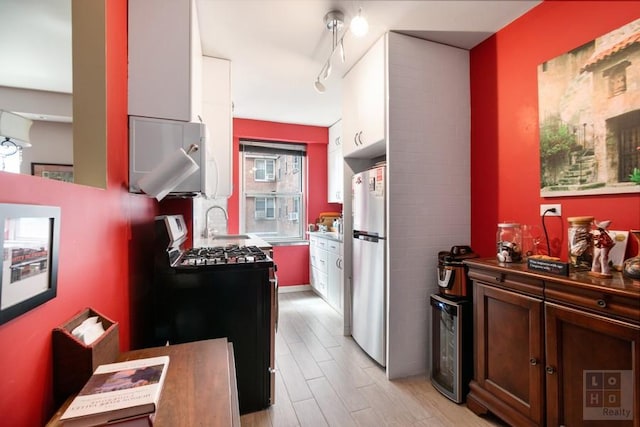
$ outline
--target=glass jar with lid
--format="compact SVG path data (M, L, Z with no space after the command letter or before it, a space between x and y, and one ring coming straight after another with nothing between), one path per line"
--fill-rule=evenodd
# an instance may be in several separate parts
M497 248L497 259L501 262L520 262L522 259L522 235L520 223L508 222L503 223L499 223L496 236Z
M578 269L590 269L593 261L593 250L591 229L594 218L593 216L579 216L577 217L571 217L567 218L568 224L568 253L571 266Z

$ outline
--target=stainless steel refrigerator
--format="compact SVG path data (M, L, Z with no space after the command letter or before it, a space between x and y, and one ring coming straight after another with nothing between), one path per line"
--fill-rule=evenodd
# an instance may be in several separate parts
M386 366L386 217L386 198L385 194L386 174L386 166L378 166L352 176L353 201L352 208L353 215L352 290L352 336L362 349L381 365Z

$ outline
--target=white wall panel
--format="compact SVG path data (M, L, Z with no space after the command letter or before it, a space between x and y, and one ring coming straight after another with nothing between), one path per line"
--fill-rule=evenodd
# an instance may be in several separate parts
M453 244L470 244L470 179L469 175L470 135L469 66L468 51L390 32L388 41L389 75L389 128L387 146L387 160L389 167L388 192L389 232L388 351L387 374L390 379L427 372L430 350L430 312L428 296L437 291L436 277L437 255L440 250L448 250Z

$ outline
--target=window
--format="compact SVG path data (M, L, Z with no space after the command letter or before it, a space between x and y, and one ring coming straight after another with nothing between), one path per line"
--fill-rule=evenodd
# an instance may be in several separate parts
M617 95L624 94L627 90L627 86L626 69L632 64L628 61L623 61L603 71L603 77L608 78L608 91L610 98Z
M275 219L275 197L255 197L255 213L254 217L257 219Z
M254 165L254 177L255 181L275 181L275 159L257 158L256 157Z
M294 241L304 239L304 190L306 186L303 160L306 155L306 146L300 144L253 141L242 140L240 144L241 195L240 205L241 213L241 232L255 234L268 241Z

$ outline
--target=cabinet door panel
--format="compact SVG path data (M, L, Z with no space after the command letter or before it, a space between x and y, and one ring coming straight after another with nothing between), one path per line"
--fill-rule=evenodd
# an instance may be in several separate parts
M542 347L542 300L481 284L477 284L475 291L476 325L476 378L479 385L515 410L537 423L542 422L544 405L543 400Z
M613 422L617 426L633 426L633 420L593 420L595 411L610 411L625 407L624 400L628 399L628 407L635 405L632 410L637 420L640 414L638 390L640 373L640 327L592 314L582 312L550 303L545 303L546 353L546 365L550 368L546 376L548 406L547 425L610 426ZM617 388L610 389L614 397L622 401L605 402L605 387L595 393L590 408L585 410L585 371L592 371L597 375L602 371L633 371L635 378L631 375L631 384ZM632 396L635 389L636 396Z
M205 170L205 191L207 196L212 198L221 197L230 197L233 191L232 132L231 70L231 63L227 60L209 57L202 57L203 83L202 95L203 99L202 116L209 134L205 145L207 166Z
M373 46L361 60L358 66L360 70L358 85L358 117L360 124L362 133L359 137L360 147L380 141L385 139L385 108L386 104L385 81L386 74L385 69L385 41L382 37Z
M382 36L343 78L343 127L344 131L343 152L344 157L357 157L368 158L384 154L385 150L384 144L386 125L386 37Z
M342 118L343 133L342 144L343 156L346 156L357 150L356 139L360 124L358 119L357 84L359 77L357 67L354 66L343 78L343 103Z
M195 17L195 3L190 1L170 2L165 1L160 8L154 0L136 0L128 3L128 76L129 82L128 111L130 115L188 121L195 119L200 112L192 110L197 103L192 101L193 96L199 96L199 92L194 91L193 74L202 54L198 49L200 37L193 25Z
M344 168L343 164L342 143L342 124L340 120L329 128L328 155L328 169L327 173L328 181L328 202L333 203L343 203L343 172Z
M339 254L329 253L328 256L328 280L327 287L328 301L332 307L342 314L343 310L343 285L342 276L343 272L342 267L342 258Z

